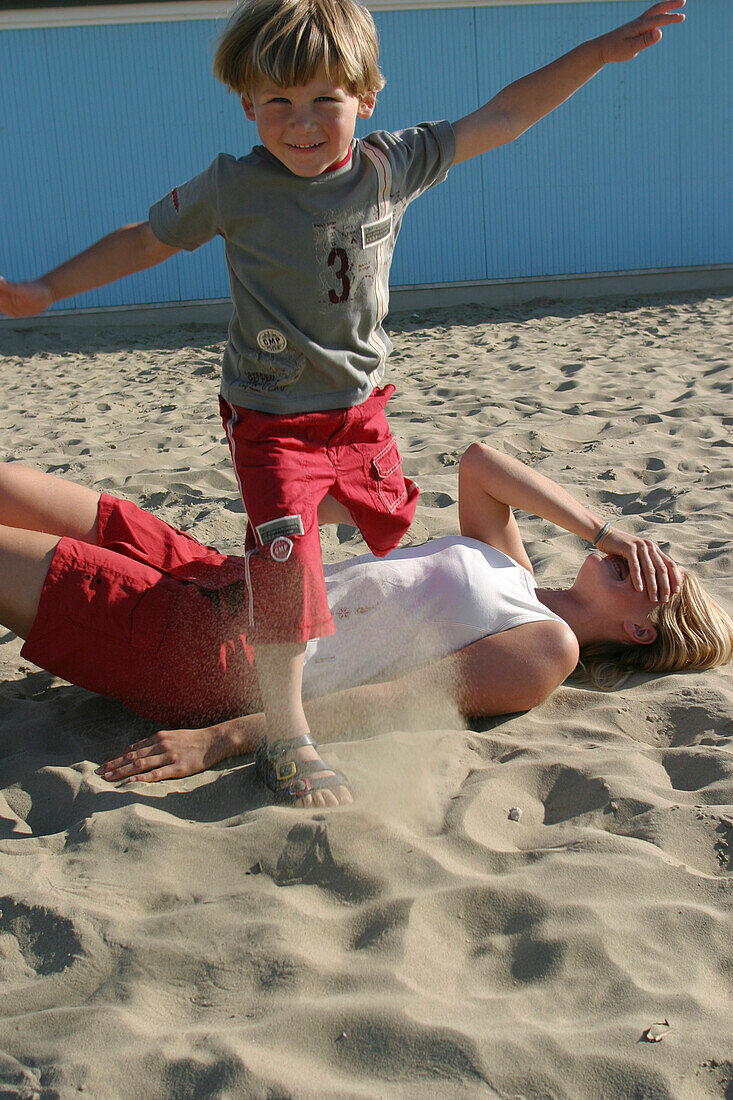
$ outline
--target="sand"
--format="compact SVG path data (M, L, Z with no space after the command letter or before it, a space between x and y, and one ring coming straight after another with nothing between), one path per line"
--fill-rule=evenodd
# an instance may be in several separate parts
M366 736L347 730L328 756L354 780L357 802L337 812L300 812L268 805L244 757L195 777L148 787L110 786L93 773L97 763L154 727L116 705L22 663L17 638L0 630L0 1095L11 1097L177 1098L538 1097L610 1100L733 1097L733 684L730 671L633 679L609 695L570 684L532 713L450 728ZM457 531L456 462L468 442L482 437L557 479L613 521L656 538L684 564L694 564L712 594L732 606L733 298L699 295L432 311L392 318L395 351L388 377L400 387L390 418L412 474L424 490L410 542ZM223 331L200 325L133 331L100 324L58 329L0 330L3 456L126 495L201 538L235 552L241 545L243 518L215 406ZM534 518L520 517L541 584L567 580L585 552L579 541ZM344 526L326 536L328 561L361 552L361 542ZM667 1020L660 1043L643 1041L647 1028Z

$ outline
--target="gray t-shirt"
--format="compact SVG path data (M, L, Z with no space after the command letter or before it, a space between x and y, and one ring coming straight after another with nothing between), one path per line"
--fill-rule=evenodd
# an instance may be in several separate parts
M359 405L381 381L392 344L381 326L388 309L388 279L395 241L408 203L445 178L455 156L455 140L451 124L428 123L394 133L379 131L353 142L351 158L344 166L310 179L296 176L260 145L240 159L221 153L203 173L174 190L150 208L149 219L154 236L169 246L193 250L218 235L224 237L234 311L223 360L222 395L229 403L273 414L300 413Z

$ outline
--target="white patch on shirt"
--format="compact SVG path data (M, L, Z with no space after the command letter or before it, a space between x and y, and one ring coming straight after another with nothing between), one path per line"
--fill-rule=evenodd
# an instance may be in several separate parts
M283 333L276 329L272 328L268 328L260 331L257 335L257 343L261 350L265 351L271 354L279 354L286 350L287 344L287 340Z
M374 308L375 294L375 281L377 274L376 249L364 249L362 233L365 216L374 220L366 225L379 221L377 208L375 203L370 210L358 209L325 211L323 221L314 224L314 241L316 261L320 270L320 293L319 310L322 314L343 308L350 312L361 312ZM393 240L382 246L391 254Z
M379 244L383 241L388 240L392 233L393 219L392 211L387 216L378 221L367 224L361 225L362 247L365 249Z

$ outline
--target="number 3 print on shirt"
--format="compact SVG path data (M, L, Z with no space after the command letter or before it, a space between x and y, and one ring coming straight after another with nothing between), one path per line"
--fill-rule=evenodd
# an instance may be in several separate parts
M334 305L345 301L348 299L351 287L351 281L348 274L349 268L349 264L347 252L342 247L336 247L331 250L328 259L328 263L329 267L334 267L338 262L339 266L335 274L336 278L341 282L341 291L340 295L335 289L329 289L329 299Z

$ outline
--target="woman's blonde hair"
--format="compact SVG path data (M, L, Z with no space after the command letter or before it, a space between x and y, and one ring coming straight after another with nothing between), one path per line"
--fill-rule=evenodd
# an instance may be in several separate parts
M704 590L695 576L685 571L681 591L653 609L649 619L657 632L657 639L649 645L628 645L609 643L597 643L584 647L581 653L579 668L596 687L606 690L616 687L634 670L649 672L667 672L708 669L728 663L733 656L733 620Z
M308 83L323 65L328 80L361 97L381 89L385 82L379 69L377 32L370 12L354 0L245 0L232 16L218 42L213 66L214 76L239 94L251 93L260 80L267 80L280 87L291 87Z

